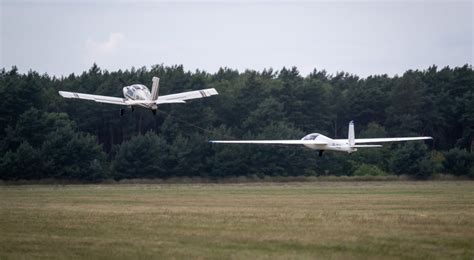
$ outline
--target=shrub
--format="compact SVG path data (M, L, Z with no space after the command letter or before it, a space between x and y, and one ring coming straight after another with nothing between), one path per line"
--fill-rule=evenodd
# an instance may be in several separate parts
M403 144L393 151L391 160L390 161L390 170L397 175L405 174L418 177L420 171L423 166L423 170L425 173L431 171L426 169L426 162L421 165L422 162L429 159L426 144L419 142L411 142Z
M472 166L471 166L468 176L469 178L474 179L474 165Z
M443 165L446 172L457 176L464 175L468 175L474 160L474 156L465 149L454 148L444 153L445 159Z
M165 166L168 154L166 141L151 131L144 135L140 135L132 138L128 141L121 144L119 148L113 164L114 172L113 174L115 179L132 178L165 178L170 177Z
M363 164L359 166L354 173L355 176L367 176L365 175L374 176L382 176L387 175L386 172L385 172L376 166L374 165L367 164Z

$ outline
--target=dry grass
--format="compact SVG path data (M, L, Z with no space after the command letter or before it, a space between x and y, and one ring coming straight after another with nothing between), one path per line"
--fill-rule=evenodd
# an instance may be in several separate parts
M144 258L158 257L175 258L332 258L336 259L355 258L366 259L395 258L449 258L474 259L474 181L459 182L335 182L278 184L122 185L19 186L0 186L0 258Z

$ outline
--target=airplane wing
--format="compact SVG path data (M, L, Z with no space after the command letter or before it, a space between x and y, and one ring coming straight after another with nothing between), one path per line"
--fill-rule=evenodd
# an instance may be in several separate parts
M87 94L72 92L63 91L59 91L59 93L62 97L66 98L70 98L81 99L90 100L101 103L104 103L120 105L128 105L149 104L153 104L154 102L155 101L145 100L129 100L122 98L106 96L98 95Z
M113 97L107 96L97 95L87 94L72 92L63 91L59 91L59 93L62 97L67 98L72 98L90 100L101 103L115 104L120 105L129 105L124 98Z
M304 145L305 144L312 144L327 145L328 143L323 141L309 140L211 140L208 142L213 143L219 143L240 144L300 144Z
M355 143L357 144L364 143L375 143L392 142L409 141L420 140L424 140L433 139L433 138L428 136L424 136L422 137L407 137L387 138L369 138L359 139L355 139Z
M156 104L178 103L185 103L186 100L195 99L213 96L214 95L218 95L218 92L213 88L208 88L210 89L205 89L193 91L179 93L167 95L159 96L157 100L156 99Z

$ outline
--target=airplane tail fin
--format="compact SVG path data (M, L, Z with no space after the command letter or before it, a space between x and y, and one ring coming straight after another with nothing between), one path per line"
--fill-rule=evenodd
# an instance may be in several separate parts
M349 125L348 134L348 140L349 146L354 147L355 145L355 140L354 125L353 121L350 121Z
M157 77L153 77L152 82L152 87L151 96L153 101L156 101L158 99L159 93L159 78Z

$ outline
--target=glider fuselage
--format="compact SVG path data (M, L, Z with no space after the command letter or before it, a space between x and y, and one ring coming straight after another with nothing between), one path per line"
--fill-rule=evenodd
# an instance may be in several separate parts
M324 150L341 151L351 153L357 151L357 149L353 147L350 146L348 140L346 139L340 140L336 140L323 135L318 133L312 133L303 137L301 140L310 140L321 141L326 143L328 144L302 144L306 147L315 150Z

